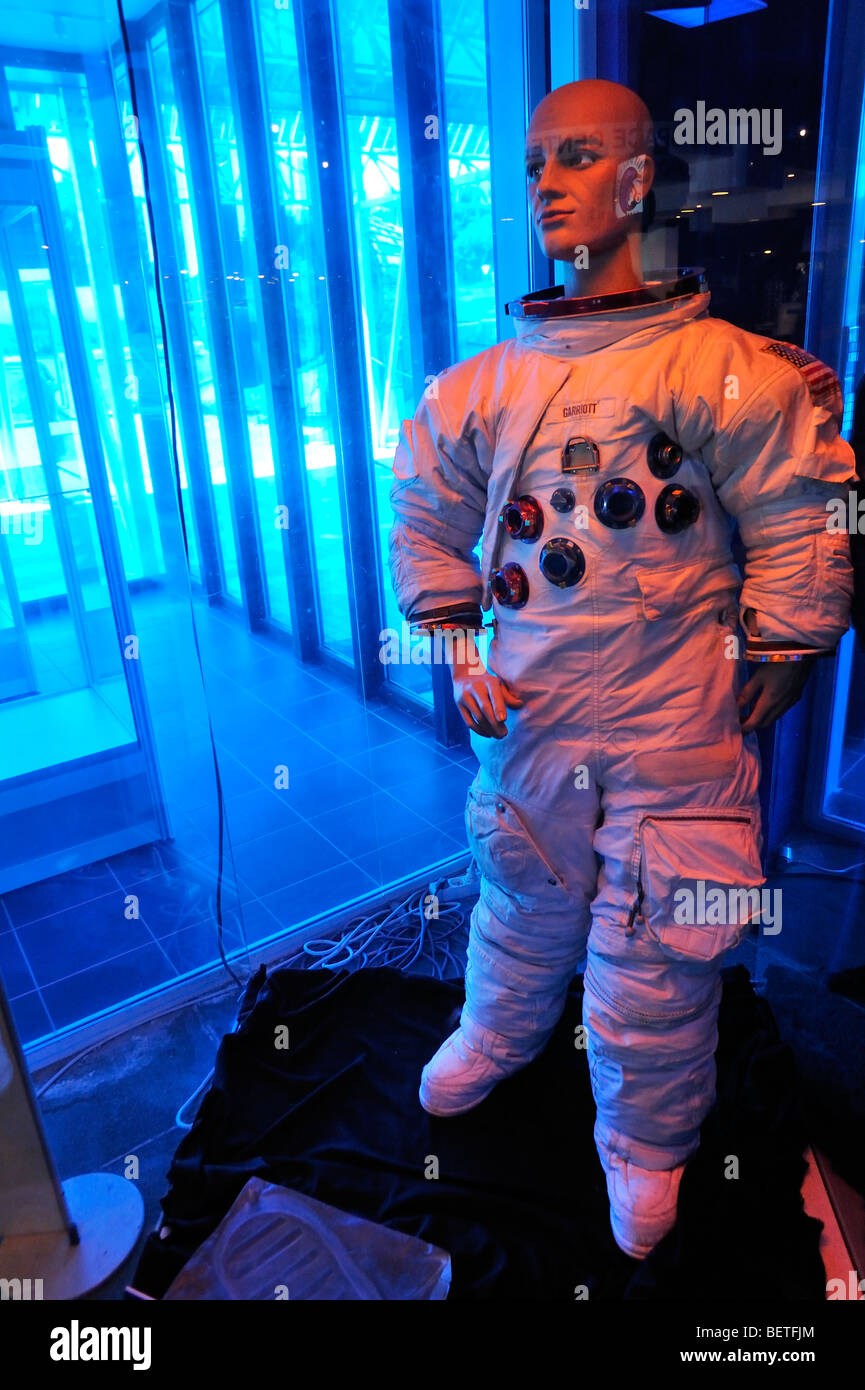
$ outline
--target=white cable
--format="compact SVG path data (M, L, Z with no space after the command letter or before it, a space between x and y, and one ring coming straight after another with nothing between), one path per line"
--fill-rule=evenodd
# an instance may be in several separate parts
M211 1068L208 1074L195 1090L180 1107L177 1112L175 1118L175 1127L187 1130L191 1129L194 1122L187 1123L183 1117L183 1113L187 1107L194 1102L209 1084L213 1077L215 1068Z
M844 866L840 868L833 868L823 865L817 864L805 859L796 858L785 862L793 868L798 865L803 865L816 870L822 874L835 874L839 875L849 873L856 869L865 868L865 861L861 861L848 866Z

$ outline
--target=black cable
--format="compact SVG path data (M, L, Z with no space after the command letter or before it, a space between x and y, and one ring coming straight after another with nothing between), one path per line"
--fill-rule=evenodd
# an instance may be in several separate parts
M156 294L164 358L165 375L170 417L172 454L178 507L188 574L192 580L189 541L184 512L177 437L177 415L170 363L167 325L161 287L161 275L148 165L139 112L131 47L124 13L122 0L117 0L117 9L125 55L131 105L138 135L138 145L153 260ZM243 988L244 982L232 969L225 955L222 898L224 867L224 799L212 721L206 695L206 682L190 588L190 615L195 652L205 694L205 706L216 781L218 809L218 855L216 893L217 938L220 957L225 969L239 987Z

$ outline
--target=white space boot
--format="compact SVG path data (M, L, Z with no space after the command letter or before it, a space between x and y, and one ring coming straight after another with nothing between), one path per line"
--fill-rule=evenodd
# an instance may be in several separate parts
M651 1171L628 1161L599 1142L598 1151L606 1175L612 1233L619 1248L634 1259L643 1259L675 1225L679 1187L685 1164L669 1170Z
M503 1036L465 1020L445 1041L423 1069L419 1094L421 1105L428 1113L438 1116L452 1116L468 1112L486 1098L500 1080L523 1067L541 1051L547 1040L547 1036L533 1041L529 1052Z

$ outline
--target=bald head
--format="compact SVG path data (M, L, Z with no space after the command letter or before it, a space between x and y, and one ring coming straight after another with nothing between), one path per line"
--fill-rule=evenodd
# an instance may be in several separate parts
M654 165L650 152L653 144L652 118L644 102L635 92L617 83L597 78L565 84L546 95L534 109L526 136L525 166L534 226L544 253L552 259L568 263L565 272L566 290L593 293L613 292L641 283L639 248L640 210L653 181Z
M527 132L527 151L533 143L548 143L550 139L567 132L577 135L590 135L597 148L607 154L625 159L640 154L650 154L653 142L653 122L647 106L635 92L621 84L601 79L586 79L565 84L546 95L535 108Z

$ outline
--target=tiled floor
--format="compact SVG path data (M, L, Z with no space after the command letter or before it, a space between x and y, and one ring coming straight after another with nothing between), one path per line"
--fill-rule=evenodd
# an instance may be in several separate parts
M196 611L209 709L217 745L227 827L223 898L224 942L227 953L268 937L465 850L463 808L476 763L469 749L442 750L435 742L430 716L412 716L379 701L363 706L351 689L322 668L304 668L279 646L246 631L226 614L199 606ZM188 775L188 721L167 709L156 723L161 769L174 835L171 841L143 847L6 894L0 901L0 970L23 1042L28 1042L218 959L216 932L217 801L214 781ZM154 702L169 692L173 675L169 661L152 673ZM288 767L288 787L278 790L276 768ZM152 620L159 629L159 609L154 601Z

